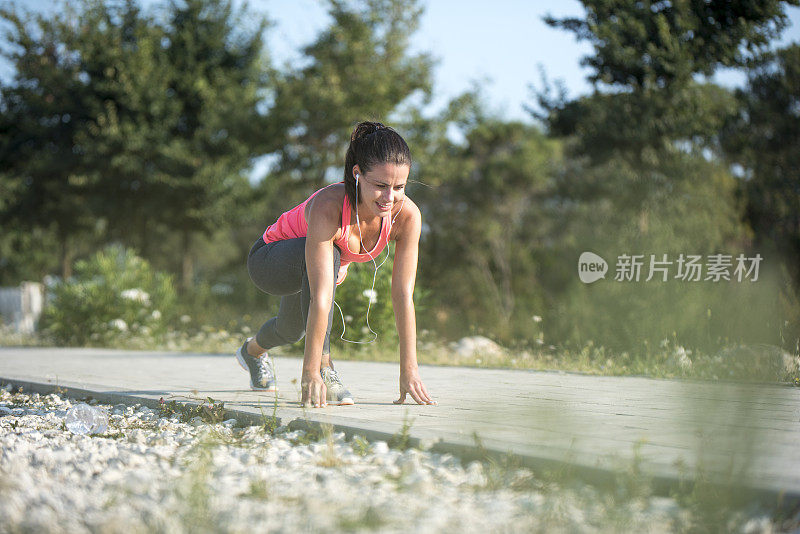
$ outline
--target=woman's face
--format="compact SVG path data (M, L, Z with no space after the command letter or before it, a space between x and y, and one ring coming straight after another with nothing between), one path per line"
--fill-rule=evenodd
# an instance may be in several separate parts
M361 172L357 164L354 168L354 174L359 173L358 183L361 190L361 200L372 213L379 217L389 216L393 207L402 201L410 169L408 165L398 165L390 163L383 163L375 166L366 173Z

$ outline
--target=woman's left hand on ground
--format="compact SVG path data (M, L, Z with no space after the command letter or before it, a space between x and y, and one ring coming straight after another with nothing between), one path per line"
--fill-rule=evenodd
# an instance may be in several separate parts
M404 404L407 393L419 404L435 405L437 404L428 393L417 371L402 373L400 374L400 396L398 400L394 401L394 404Z

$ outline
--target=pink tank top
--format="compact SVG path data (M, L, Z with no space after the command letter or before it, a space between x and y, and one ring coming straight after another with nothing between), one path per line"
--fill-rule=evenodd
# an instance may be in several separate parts
M370 252L361 254L352 252L347 245L350 231L351 206L345 194L342 211L342 236L333 242L341 251L341 267L353 262L365 262L370 261L381 253L388 243L392 222L390 216L381 218L381 231L378 241ZM323 189L320 189L299 205L283 213L274 224L268 226L262 237L265 243L307 236L308 225L304 215L306 204Z

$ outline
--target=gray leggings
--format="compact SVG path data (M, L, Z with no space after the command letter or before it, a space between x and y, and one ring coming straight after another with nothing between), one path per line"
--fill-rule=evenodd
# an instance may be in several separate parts
M310 290L305 258L305 237L265 243L260 237L254 244L249 253L247 264L250 277L257 287L268 294L281 297L279 313L261 326L255 338L259 346L267 350L277 346L295 343L304 337L310 303ZM322 354L330 354L330 338L334 306L332 302L329 314ZM336 280L340 264L340 250L334 245L333 250L333 279Z

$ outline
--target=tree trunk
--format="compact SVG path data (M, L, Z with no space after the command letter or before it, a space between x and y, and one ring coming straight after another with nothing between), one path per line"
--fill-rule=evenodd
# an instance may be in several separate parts
M61 234L60 238L61 252L60 257L62 280L66 281L67 279L71 277L73 273L72 268L72 255L73 253L69 237Z
M140 236L139 240L140 244L140 249L139 253L141 257L151 261L151 259L149 256L149 244L147 222L147 217L140 217L139 222L139 232Z
M181 287L183 291L187 291L190 289L193 279L193 258L191 254L191 244L192 234L190 230L184 229L182 233L182 268Z

